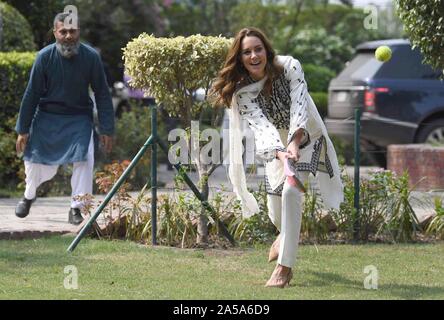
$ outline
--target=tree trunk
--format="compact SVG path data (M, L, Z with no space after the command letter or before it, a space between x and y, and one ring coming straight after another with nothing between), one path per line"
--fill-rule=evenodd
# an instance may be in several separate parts
M208 201L209 195L209 190L208 179L209 175L207 171L209 165L206 165L201 161L200 156L200 132L196 131L196 127L190 126L190 134L188 142L189 146L190 156L190 164L191 166L195 165L197 168L199 178L198 187L204 201ZM197 244L204 246L208 244L208 221L207 214L206 210L202 207L198 220L197 231L197 236L196 240ZM190 116L190 110L192 109L185 108L189 113L184 117Z
M198 222L197 231L197 243L200 245L204 245L208 244L208 239L209 235L208 224L209 221L207 215L206 209L202 207ZM202 196L204 201L208 201L209 195L209 191L208 176L205 172L202 176L200 173L200 168L199 170L200 180L199 184L200 184Z

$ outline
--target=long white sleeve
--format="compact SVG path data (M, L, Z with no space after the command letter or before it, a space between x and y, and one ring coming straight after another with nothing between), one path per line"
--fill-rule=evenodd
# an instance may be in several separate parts
M238 98L239 111L242 119L246 120L250 128L254 134L256 150L256 155L265 160L271 160L275 158L276 154L276 150L285 150L285 148L278 131L274 125L268 120L259 106L251 96L247 93L238 95Z
M291 100L290 113L290 125L288 134L287 143L290 143L294 135L299 129L303 129L305 133L304 143L310 140L310 138L307 130L308 112L308 91L302 67L298 60L291 57L284 57L286 58L283 62L285 76L290 82L290 96Z
M259 207L257 202L252 193L249 192L247 188L245 173L242 158L242 143L241 118L238 109L238 105L234 97L229 112L229 132L230 149L229 156L230 158L229 175L230 180L233 186L233 190L236 194L238 199L241 201L243 218L248 218L259 212Z

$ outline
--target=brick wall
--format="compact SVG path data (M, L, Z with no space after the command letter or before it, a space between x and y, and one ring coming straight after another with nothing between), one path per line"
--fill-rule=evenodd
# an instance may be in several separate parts
M387 169L396 172L399 176L406 170L408 171L410 178L410 185L413 186L417 184L415 188L417 190L427 191L435 189L444 189L444 147L435 147L424 144L409 144L407 145L391 145L388 147L387 160Z

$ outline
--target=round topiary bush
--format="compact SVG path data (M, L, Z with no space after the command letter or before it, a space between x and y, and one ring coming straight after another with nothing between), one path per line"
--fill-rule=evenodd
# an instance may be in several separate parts
M31 27L25 17L19 13L16 9L6 3L0 2L0 52L21 51L31 51L36 50Z

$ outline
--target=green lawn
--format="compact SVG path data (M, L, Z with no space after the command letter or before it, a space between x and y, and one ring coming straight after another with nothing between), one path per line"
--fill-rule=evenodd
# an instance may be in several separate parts
M73 237L54 237L44 239L19 241L0 241L0 299L237 299L440 299L444 299L444 243L421 245L354 245L320 246L304 245L300 247L298 263L294 271L295 276L290 287L285 289L265 288L264 285L275 265L267 263L268 247L240 248L225 250L184 250L172 248L143 246L123 241L101 241L84 239L72 254L65 252ZM366 265L374 265L379 273L378 290L368 290L364 288L364 280L368 275L363 272ZM71 273L64 274L65 266L74 265L78 271L78 290L69 290L64 288L65 277L71 278Z

